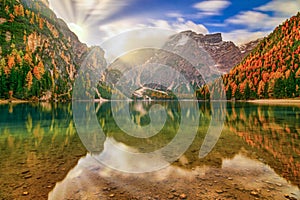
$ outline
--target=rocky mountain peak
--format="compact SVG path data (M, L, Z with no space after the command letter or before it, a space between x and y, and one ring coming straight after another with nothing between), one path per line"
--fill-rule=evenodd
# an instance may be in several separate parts
M191 38L192 39L200 43L219 43L223 41L221 33L208 34L206 35L199 33L199 34L190 30L186 31L184 31L178 34L180 37L180 35L184 35Z
M221 73L225 73L229 71L233 67L242 61L242 60L247 54L253 50L258 42L255 41L244 46L240 48L230 41L223 41L221 33L206 34L206 35L202 34L198 34L194 32L189 30L190 31L185 31L178 34L172 36L167 43L168 46L173 46L173 48L177 48L185 49L189 49L193 48L193 51L199 59L203 58L203 51L198 51L197 49L205 50L207 54L211 57L214 62L214 64Z
M244 57L248 55L260 42L261 40L262 42L263 38L259 38L259 39L252 41L249 42L241 45L239 47L241 52L244 56Z

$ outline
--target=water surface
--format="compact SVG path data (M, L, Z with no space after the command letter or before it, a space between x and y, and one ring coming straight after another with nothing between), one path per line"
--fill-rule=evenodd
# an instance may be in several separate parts
M299 198L300 194L300 105L278 106L258 105L246 103L225 103L225 109L216 110L208 103L198 103L198 110L191 109L190 102L181 103L177 102L125 102L111 108L111 103L95 104L97 119L106 136L99 152L88 153L76 131L71 104L20 104L0 105L0 146L1 150L0 159L0 199L156 199L177 199L186 195L188 199L253 199L257 198L270 199ZM114 170L98 161L104 158L121 166L136 167L147 166L151 164L141 160L135 160L122 153L114 151L112 145L131 151L144 153L151 152L164 147L175 137L183 118L187 118L192 122L198 120L197 132L191 145L183 155L169 166L155 172L138 174L126 173ZM149 111L154 104L159 104L165 111L165 122L163 127L157 127L160 131L156 134L148 138L139 138L126 134L126 128L131 120L138 127L147 127L151 122ZM214 148L204 158L199 158L199 153L212 120L216 116L225 115L224 128ZM121 113L127 105L129 109L129 117L118 123L114 119L112 108ZM189 134L196 127L187 127L184 134Z

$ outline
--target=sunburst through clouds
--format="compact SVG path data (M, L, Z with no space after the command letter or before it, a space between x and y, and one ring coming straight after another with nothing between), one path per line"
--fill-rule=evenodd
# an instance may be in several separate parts
M97 26L102 23L109 21L113 14L117 12L126 5L127 5L128 1L124 2L125 1L111 0L62 0L64 1L58 0L49 0L50 8L55 11L58 17L64 19L68 25L71 30L77 35L82 42L87 42L88 39L90 39L92 30L95 30L95 26Z

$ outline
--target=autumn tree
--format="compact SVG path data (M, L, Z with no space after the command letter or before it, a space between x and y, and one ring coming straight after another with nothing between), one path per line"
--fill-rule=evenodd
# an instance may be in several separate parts
M18 4L20 5L15 5L14 8L14 12L15 16L23 16L24 18L24 6L23 8L22 4Z
M26 85L28 90L30 90L32 86L33 82L33 77L31 71L29 71L26 77Z

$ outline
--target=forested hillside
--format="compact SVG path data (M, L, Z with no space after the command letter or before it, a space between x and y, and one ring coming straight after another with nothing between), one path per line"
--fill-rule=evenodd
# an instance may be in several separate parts
M300 12L297 15L286 21L275 29L269 36L262 40L252 53L249 54L240 64L235 67L227 74L223 76L224 83L226 88L226 94L228 100L234 98L238 100L240 99L277 98L291 98L300 96L300 67L299 69L300 61L299 55L300 53Z
M55 14L50 10L44 1L34 1L30 0L26 1L12 0L0 0L0 99L40 99L44 100L59 99L69 99L71 96L72 87L77 70L83 57L88 49L86 45L80 43L76 35L70 31L65 23L61 20L56 18Z

